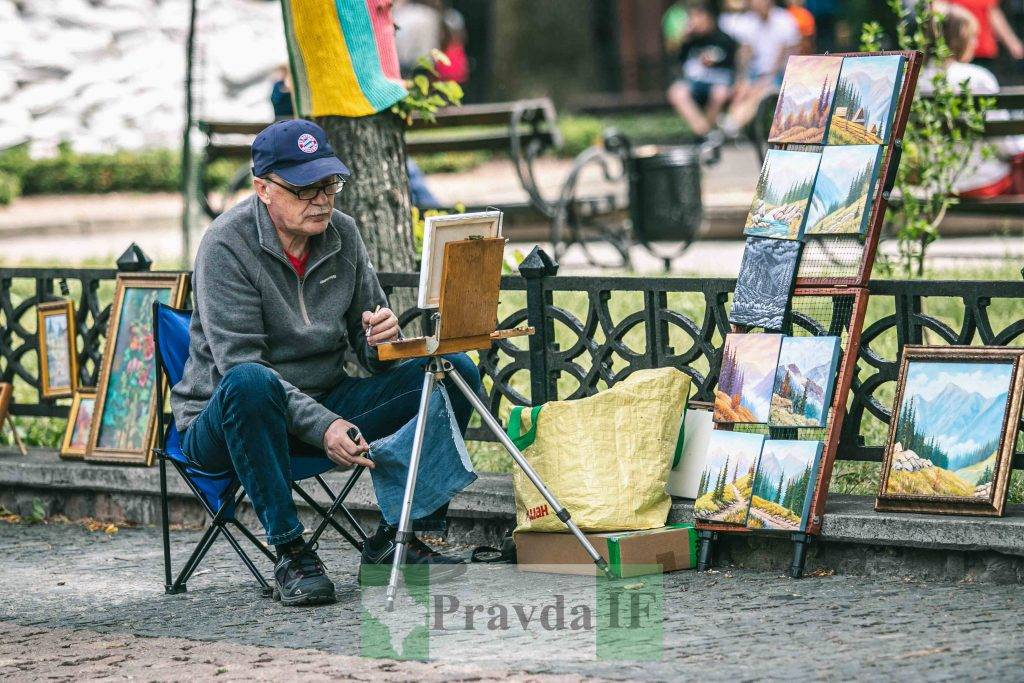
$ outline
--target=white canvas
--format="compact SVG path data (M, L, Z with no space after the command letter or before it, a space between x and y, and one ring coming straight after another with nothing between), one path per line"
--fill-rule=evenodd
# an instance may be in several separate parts
M439 304L442 271L445 245L449 242L467 239L472 236L500 237L502 213L498 211L479 212L429 217L425 219L424 235L418 298L417 306L422 309L436 309Z
M704 470L710 436L714 429L713 414L711 410L691 409L686 410L683 450L679 464L670 471L667 489L670 495L680 497L696 499L701 475Z

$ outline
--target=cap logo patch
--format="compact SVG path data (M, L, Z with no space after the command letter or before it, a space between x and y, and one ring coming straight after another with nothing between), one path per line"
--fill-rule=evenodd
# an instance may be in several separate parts
M301 151L308 154L311 154L317 151L318 147L318 143L315 137L308 133L301 134L297 141L298 146Z

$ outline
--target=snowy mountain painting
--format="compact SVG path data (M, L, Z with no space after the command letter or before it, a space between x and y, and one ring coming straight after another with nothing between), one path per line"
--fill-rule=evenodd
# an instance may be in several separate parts
M746 525L751 528L793 531L806 531L810 508L816 483L818 467L823 449L823 442L804 440L767 440L764 444L753 481L751 500Z
M823 144L824 137L843 58L830 56L791 56L788 60L769 136L769 143L781 143Z
M850 234L863 236L867 228L883 148L878 145L853 145L849 146L829 146L824 148L806 220L806 234Z
M778 365L775 373L769 420L769 425L781 427L825 427L833 393L839 357L840 341L836 336L809 337L786 337L782 342Z
M701 474L697 498L694 505L695 518L704 520L724 522L743 525L747 519L751 496L751 487L759 455L765 440L763 435L758 434L715 430L710 435L704 469Z
M745 235L791 240L802 239L806 213L819 163L822 154L815 152L805 152L770 149L767 153L756 187L753 201L744 228Z
M782 328L799 261L802 242L754 237L749 237L746 242L729 317L730 322L739 325L777 330Z
M715 392L715 403L714 420L718 423L764 423L768 421L774 375L778 360L782 338L781 334L731 333L726 335L718 383Z
M870 144L888 144L891 130L892 116L902 80L904 57L897 55L877 55L879 56L849 57L844 59L834 99L833 111L828 128L827 143L831 145Z
M902 401L894 413L898 420L889 465L888 478L885 491L890 494L990 499L1014 367L1011 362L946 362L912 360L908 362Z

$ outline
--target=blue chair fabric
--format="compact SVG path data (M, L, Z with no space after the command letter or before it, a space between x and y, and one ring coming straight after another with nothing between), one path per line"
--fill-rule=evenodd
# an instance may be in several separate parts
M156 449L160 465L163 518L166 590L170 593L185 591L185 585L217 535L223 533L264 589L269 590L268 584L227 528L227 522L234 526L272 560L274 556L234 515L236 506L244 497L244 492L239 496L240 483L234 471L209 472L196 467L187 459L181 447L181 436L172 420L164 427L164 414L160 412L160 433L164 436L162 448ZM197 496L202 500L213 521L175 581L171 581L168 508L166 488L166 464L169 460ZM363 541L367 536L343 503L363 468L355 470L342 490L337 496L320 476L336 467L327 457L294 457L292 461L293 488L323 519L308 543L315 543L327 526L331 525L358 549L362 544L332 518L340 510L349 521ZM191 311L176 309L158 302L153 305L154 339L157 362L158 395L163 396L165 390L180 381L189 352L189 330ZM327 511L296 483L314 477L334 502Z

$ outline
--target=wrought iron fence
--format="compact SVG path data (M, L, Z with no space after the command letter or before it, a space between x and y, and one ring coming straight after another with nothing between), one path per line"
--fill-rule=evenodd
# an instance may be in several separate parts
M501 327L531 324L538 332L527 340L503 340L478 357L491 411L500 416L508 406L591 395L641 369L674 365L692 378L695 399L712 401L724 336L729 328L727 309L734 279L602 277L561 277L544 252L533 252L521 266L521 276L505 276L502 281ZM840 459L880 461L898 369L899 351L905 344L1024 345L1024 281L871 281L869 306L839 451ZM18 416L66 416L66 405L39 397L35 305L56 298L56 282L66 278L76 305L81 383L96 385L116 269L68 269L0 268L0 380L21 384L11 411ZM389 293L416 288L419 278L413 274L380 274L382 284ZM417 309L408 309L399 316L406 330L427 324ZM1016 453L1014 467L1024 467L1024 454ZM473 431L470 438L481 438L484 433ZM808 319L796 324L813 325Z

